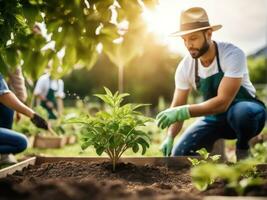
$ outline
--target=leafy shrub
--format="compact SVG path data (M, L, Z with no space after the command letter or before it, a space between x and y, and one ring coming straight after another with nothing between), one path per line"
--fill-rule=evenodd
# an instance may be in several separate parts
M150 139L147 133L137 128L144 126L146 122L150 121L151 119L143 116L142 113L135 111L141 107L146 106L146 104L129 104L121 105L122 99L130 94L123 93L125 94L114 93L116 94L112 94L110 90L104 87L106 94L96 94L95 96L99 98L105 102L106 106L106 110L100 111L95 114L95 116L87 115L87 116L69 120L69 122L82 124L81 147L84 150L90 146L94 146L95 150L98 155L102 155L103 152L107 153L112 162L113 167L113 171L115 171L115 167L117 162L124 152L128 149L132 149L135 154L142 148L142 154L145 154L146 150L149 146Z

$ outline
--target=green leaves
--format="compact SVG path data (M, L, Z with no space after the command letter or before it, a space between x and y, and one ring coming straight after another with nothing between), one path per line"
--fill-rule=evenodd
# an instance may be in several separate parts
M243 195L247 187L251 186L260 185L267 182L257 176L256 170L255 166L262 161L261 153L257 154L262 150L266 151L266 148L261 148L261 146L256 147L259 151L252 149L254 157L239 161L235 164L230 165L217 163L220 158L220 155L209 156L209 154L205 149L201 149L196 151L201 155L202 159L188 158L191 162L193 166L191 170L192 180L194 185L198 190L203 191L207 189L210 184L214 183L218 179L226 181L226 187L234 189L239 195Z
M201 149L196 151L197 153L205 159L208 159L209 155L209 154L205 148L201 148Z
M248 160L244 160L233 165L220 164L212 163L203 163L191 169L191 174L194 186L199 190L203 191L207 189L208 186L218 179L226 181L228 188L233 188L239 195L243 195L244 191L248 186L257 185L263 184L264 182L261 178L255 177L255 173L250 173L255 170L254 166L258 163L254 161L249 159Z
M188 157L188 160L191 162L192 166L196 166L200 164L201 163L200 160L196 159L197 158L192 158Z
M119 94L117 91L113 94L108 88L104 88L106 93L107 94L100 94L94 95L102 100L105 104L109 106L106 110L100 111L94 116L90 116L90 115L77 119L68 120L69 123L78 123L82 124L81 147L83 150L90 146L94 146L98 155L100 155L104 152L108 154L108 155L112 161L114 169L116 164L118 160L127 149L132 149L135 154L141 149L143 155L149 147L150 137L146 132L141 131L140 128L146 124L144 123L151 120L143 115L139 112L134 111L146 104L129 104L121 105L124 98L130 94L123 93L125 94Z
M59 77L69 72L76 67L85 67L89 69L97 62L99 52L96 47L103 45L103 50L110 58L115 63L122 67L134 57L143 52L142 41L145 31L144 21L140 18L143 7L140 2L136 0L127 2L123 1L107 0L92 0L88 1L70 0L51 1L47 0L32 0L26 1L16 0L0 1L0 31L1 35L0 42L0 54L2 55L11 44L14 44L15 49L21 56L14 55L17 59L11 62L6 61L3 57L0 61L3 67L0 69L2 73L7 73L11 66L18 63L24 63L21 69L25 70L27 76L35 80L42 72L50 59L54 60L60 51L64 49L65 53L60 56L60 61L58 67L62 68L61 73L57 72ZM47 30L47 37L42 41L31 31L36 22L42 23ZM51 59L51 52L46 49L41 49L49 44L55 43L53 50L54 55ZM154 0L150 2L146 1L144 4L151 8L157 2ZM125 28L119 27L122 21L127 22L129 25ZM120 44L113 41L121 37L124 41Z
M267 161L267 143L266 141L262 143L257 143L251 150L252 157L258 161L262 163L266 163Z
M109 89L105 87L104 87L106 94L107 95L97 94L93 95L101 99L105 103L114 108L119 107L121 102L122 102L124 97L129 96L129 94L128 93L120 94L117 92L113 95Z
M190 158L189 156L188 160L191 162L192 166L196 166L200 164L206 163L210 162L208 163L216 163L221 157L221 155L216 155L210 156L210 153L204 148L202 148L196 151L201 157L201 159L194 158Z

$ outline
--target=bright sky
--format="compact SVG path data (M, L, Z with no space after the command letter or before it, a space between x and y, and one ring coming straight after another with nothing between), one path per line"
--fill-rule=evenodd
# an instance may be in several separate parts
M190 7L197 6L203 7L208 13L210 24L222 24L223 28L213 33L214 40L230 42L242 48L246 54L252 53L266 45L267 45L267 0L199 0L159 0L159 5L151 12L145 12L144 17L148 24L149 30L155 33L160 41L167 44L172 51L184 54L187 52L182 42L181 38L174 38L169 36L169 34L179 29L179 19L181 11Z

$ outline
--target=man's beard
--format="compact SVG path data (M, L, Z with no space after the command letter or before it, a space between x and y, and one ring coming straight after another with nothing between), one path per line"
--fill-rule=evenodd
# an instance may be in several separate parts
M210 46L206 39L205 35L204 38L205 36L205 40L201 48L198 49L194 48L190 48L189 51L192 57L194 58L198 58L205 54L209 49ZM195 52L190 52L193 50Z

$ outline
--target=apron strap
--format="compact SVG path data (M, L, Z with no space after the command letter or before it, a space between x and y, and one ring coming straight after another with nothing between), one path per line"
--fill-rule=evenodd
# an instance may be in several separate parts
M50 76L48 76L49 82L49 90L51 87L51 81Z
M221 68L219 55L218 46L216 42L214 40L216 54L216 59L218 67L218 71L221 72L223 72Z
M197 58L193 59L195 60L195 80L196 88L199 89L200 87L200 78L198 74L198 59Z

